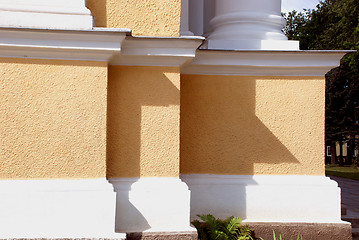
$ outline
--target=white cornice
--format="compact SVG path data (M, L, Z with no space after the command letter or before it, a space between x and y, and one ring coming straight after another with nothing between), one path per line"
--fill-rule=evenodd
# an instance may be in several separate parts
M95 28L92 30L51 30L39 29L17 28L0 28L0 57L17 58L51 59L70 60L99 61L109 62L112 65L160 66L180 66L186 62L194 58L198 47L202 44L204 37L134 37L130 36L131 30L127 29L117 29Z
M117 52L121 52L122 43L125 38L131 31L128 29L106 29L96 28L92 30L48 30L38 29L16 28L0 28L0 57L23 58L55 59L72 60L99 61L108 61Z
M344 55L351 51L228 51L206 50L198 50L195 59L191 62L183 66L181 70L182 74L220 75L233 75L256 76L324 76L326 72L340 64L340 60Z
M181 74L223 75L244 75L267 76L322 76L332 68L339 65L341 57L351 51L234 51L212 50L197 50L205 38L192 36L172 37L132 37L130 29L115 29L95 28L91 30L53 30L18 28L0 28L0 57L72 60L97 61L107 62L111 65L144 66L181 66Z
M165 37L135 37L127 36L123 44L123 48L121 54L117 54L111 59L110 64L113 65L122 65L145 66L180 66L195 57L197 48L202 44L204 38L200 37L171 37L173 38Z

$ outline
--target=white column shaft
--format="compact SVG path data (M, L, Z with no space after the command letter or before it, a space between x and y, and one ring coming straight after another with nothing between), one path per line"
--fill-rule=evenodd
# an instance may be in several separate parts
M209 40L209 49L226 49L249 50L298 50L299 46L298 42L288 41L286 37L281 30L285 24L284 20L281 16L281 0L253 0L249 1L245 0L216 0L215 9L215 17L209 22L213 31L212 31L208 38Z

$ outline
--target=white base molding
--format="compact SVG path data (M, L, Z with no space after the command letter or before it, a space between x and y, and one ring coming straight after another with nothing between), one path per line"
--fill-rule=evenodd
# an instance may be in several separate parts
M182 182L179 178L164 178L149 177L145 178L114 178L109 180L114 186L117 196L116 231L121 232L184 232L196 230L190 226L190 192L186 184Z
M105 179L90 179L86 180L0 180L0 239L11 238L33 239L36 238L109 238L124 239L126 235L115 233L115 205L116 197L111 184Z
M273 50L278 50L285 51L283 50L292 51L299 50L299 41L290 40L270 40L250 39L228 40L224 40L208 39L208 49L211 50L270 50L275 51Z
M188 185L191 192L191 220L196 219L196 214L211 214L218 218L226 218L230 216L237 216L243 218L245 222L282 222L323 223L341 223L340 190L336 182L324 176L304 176L296 175L290 176L256 175L252 176L240 175L219 175L192 174L188 175L182 175L181 179Z

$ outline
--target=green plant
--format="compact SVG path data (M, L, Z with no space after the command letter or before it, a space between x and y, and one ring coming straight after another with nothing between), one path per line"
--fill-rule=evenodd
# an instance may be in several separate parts
M196 228L198 232L198 239L201 240L254 240L252 236L253 232L247 225L241 226L242 219L233 216L224 220L216 219L213 215L209 214L207 215L197 215L203 222L197 221L199 220L194 220L192 223Z

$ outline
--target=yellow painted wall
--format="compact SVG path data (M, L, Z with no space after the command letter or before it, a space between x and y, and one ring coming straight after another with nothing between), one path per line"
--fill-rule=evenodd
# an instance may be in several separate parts
M184 174L197 173L206 174L239 174L243 175L260 174L293 174L324 175L324 105L325 83L324 78L314 77L259 77L225 76L182 75L181 80L181 155L180 171Z
M108 116L108 149L107 153L108 161L108 177L149 177L153 176L162 177L177 177L179 174L179 155L180 79L179 69L172 67L145 67L109 66Z
M64 178L90 178L105 177L106 171L106 135L107 63L50 60L11 59L1 58L0 64L0 179Z
M129 28L133 30L133 35L152 36L179 36L180 26L181 4L181 0L100 0L87 0L87 6L91 11L97 27L120 28Z

